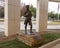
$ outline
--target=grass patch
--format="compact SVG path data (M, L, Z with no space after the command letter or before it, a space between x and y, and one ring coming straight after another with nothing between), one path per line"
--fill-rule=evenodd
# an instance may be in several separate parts
M19 41L17 40L19 39L16 39L2 43L0 43L0 48L38 48L40 46L50 42L59 38L60 38L60 33L47 33L49 34L44 34L42 35L45 40L41 43L43 44L37 45L35 47L31 47Z
M0 48L29 48L29 46L28 46L23 43L19 41L17 40L19 39L14 39L16 40L7 41L9 42L0 43Z
M60 33L50 33L46 34L43 34L43 36L45 39L42 44L42 45L48 43L57 39L60 38Z
M60 33L47 33L49 34L44 34L42 35L44 39L44 41L40 44L35 47L38 47L48 43L57 39L60 38Z
M60 22L49 22L51 23L47 23L50 24L60 24Z

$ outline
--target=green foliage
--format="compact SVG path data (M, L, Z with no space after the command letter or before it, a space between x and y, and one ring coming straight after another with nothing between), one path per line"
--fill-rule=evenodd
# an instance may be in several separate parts
M0 48L33 48L23 43L17 39L15 39L13 40L2 43L0 43ZM34 48L35 48L35 47L34 46ZM36 46L36 48L37 48L37 47Z
M48 13L48 17L52 18L53 20L56 19L57 21L58 17L58 13L54 13L53 11ZM59 13L59 17L60 19L60 15Z
M54 18L54 12L49 12L48 15L48 17Z
M60 38L60 33L56 33L52 32L54 33L43 34L43 36L45 39L42 44L46 44L47 43L55 40L59 38Z
M36 8L32 5L30 5L30 9L32 13L33 16L36 17Z

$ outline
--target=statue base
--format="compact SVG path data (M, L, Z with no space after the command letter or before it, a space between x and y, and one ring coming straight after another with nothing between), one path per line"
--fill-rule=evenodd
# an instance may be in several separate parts
M27 34L20 34L18 37L19 40L26 44L30 46L32 46L42 43L43 39L41 35L38 33L33 34L31 35L32 34L28 35L29 34L25 35Z

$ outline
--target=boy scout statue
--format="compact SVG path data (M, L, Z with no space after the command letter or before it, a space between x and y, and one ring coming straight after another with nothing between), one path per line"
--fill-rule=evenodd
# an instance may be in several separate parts
M24 21L25 27L25 34L27 34L27 24L31 25L30 26L30 33L34 33L32 31L32 24L31 20L32 14L30 10L29 9L29 5L26 5L26 11L24 15L25 19L25 23Z

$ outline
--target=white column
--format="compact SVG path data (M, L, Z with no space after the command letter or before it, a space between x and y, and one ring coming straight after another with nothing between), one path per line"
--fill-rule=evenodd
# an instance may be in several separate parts
M48 0L37 0L37 15L35 16L37 16L36 20L37 24L35 25L37 25L36 30L36 32L46 31L47 30L47 26L48 14Z
M5 25L5 36L8 36L18 34L16 33L20 32L20 0L5 0L5 19L4 17Z

